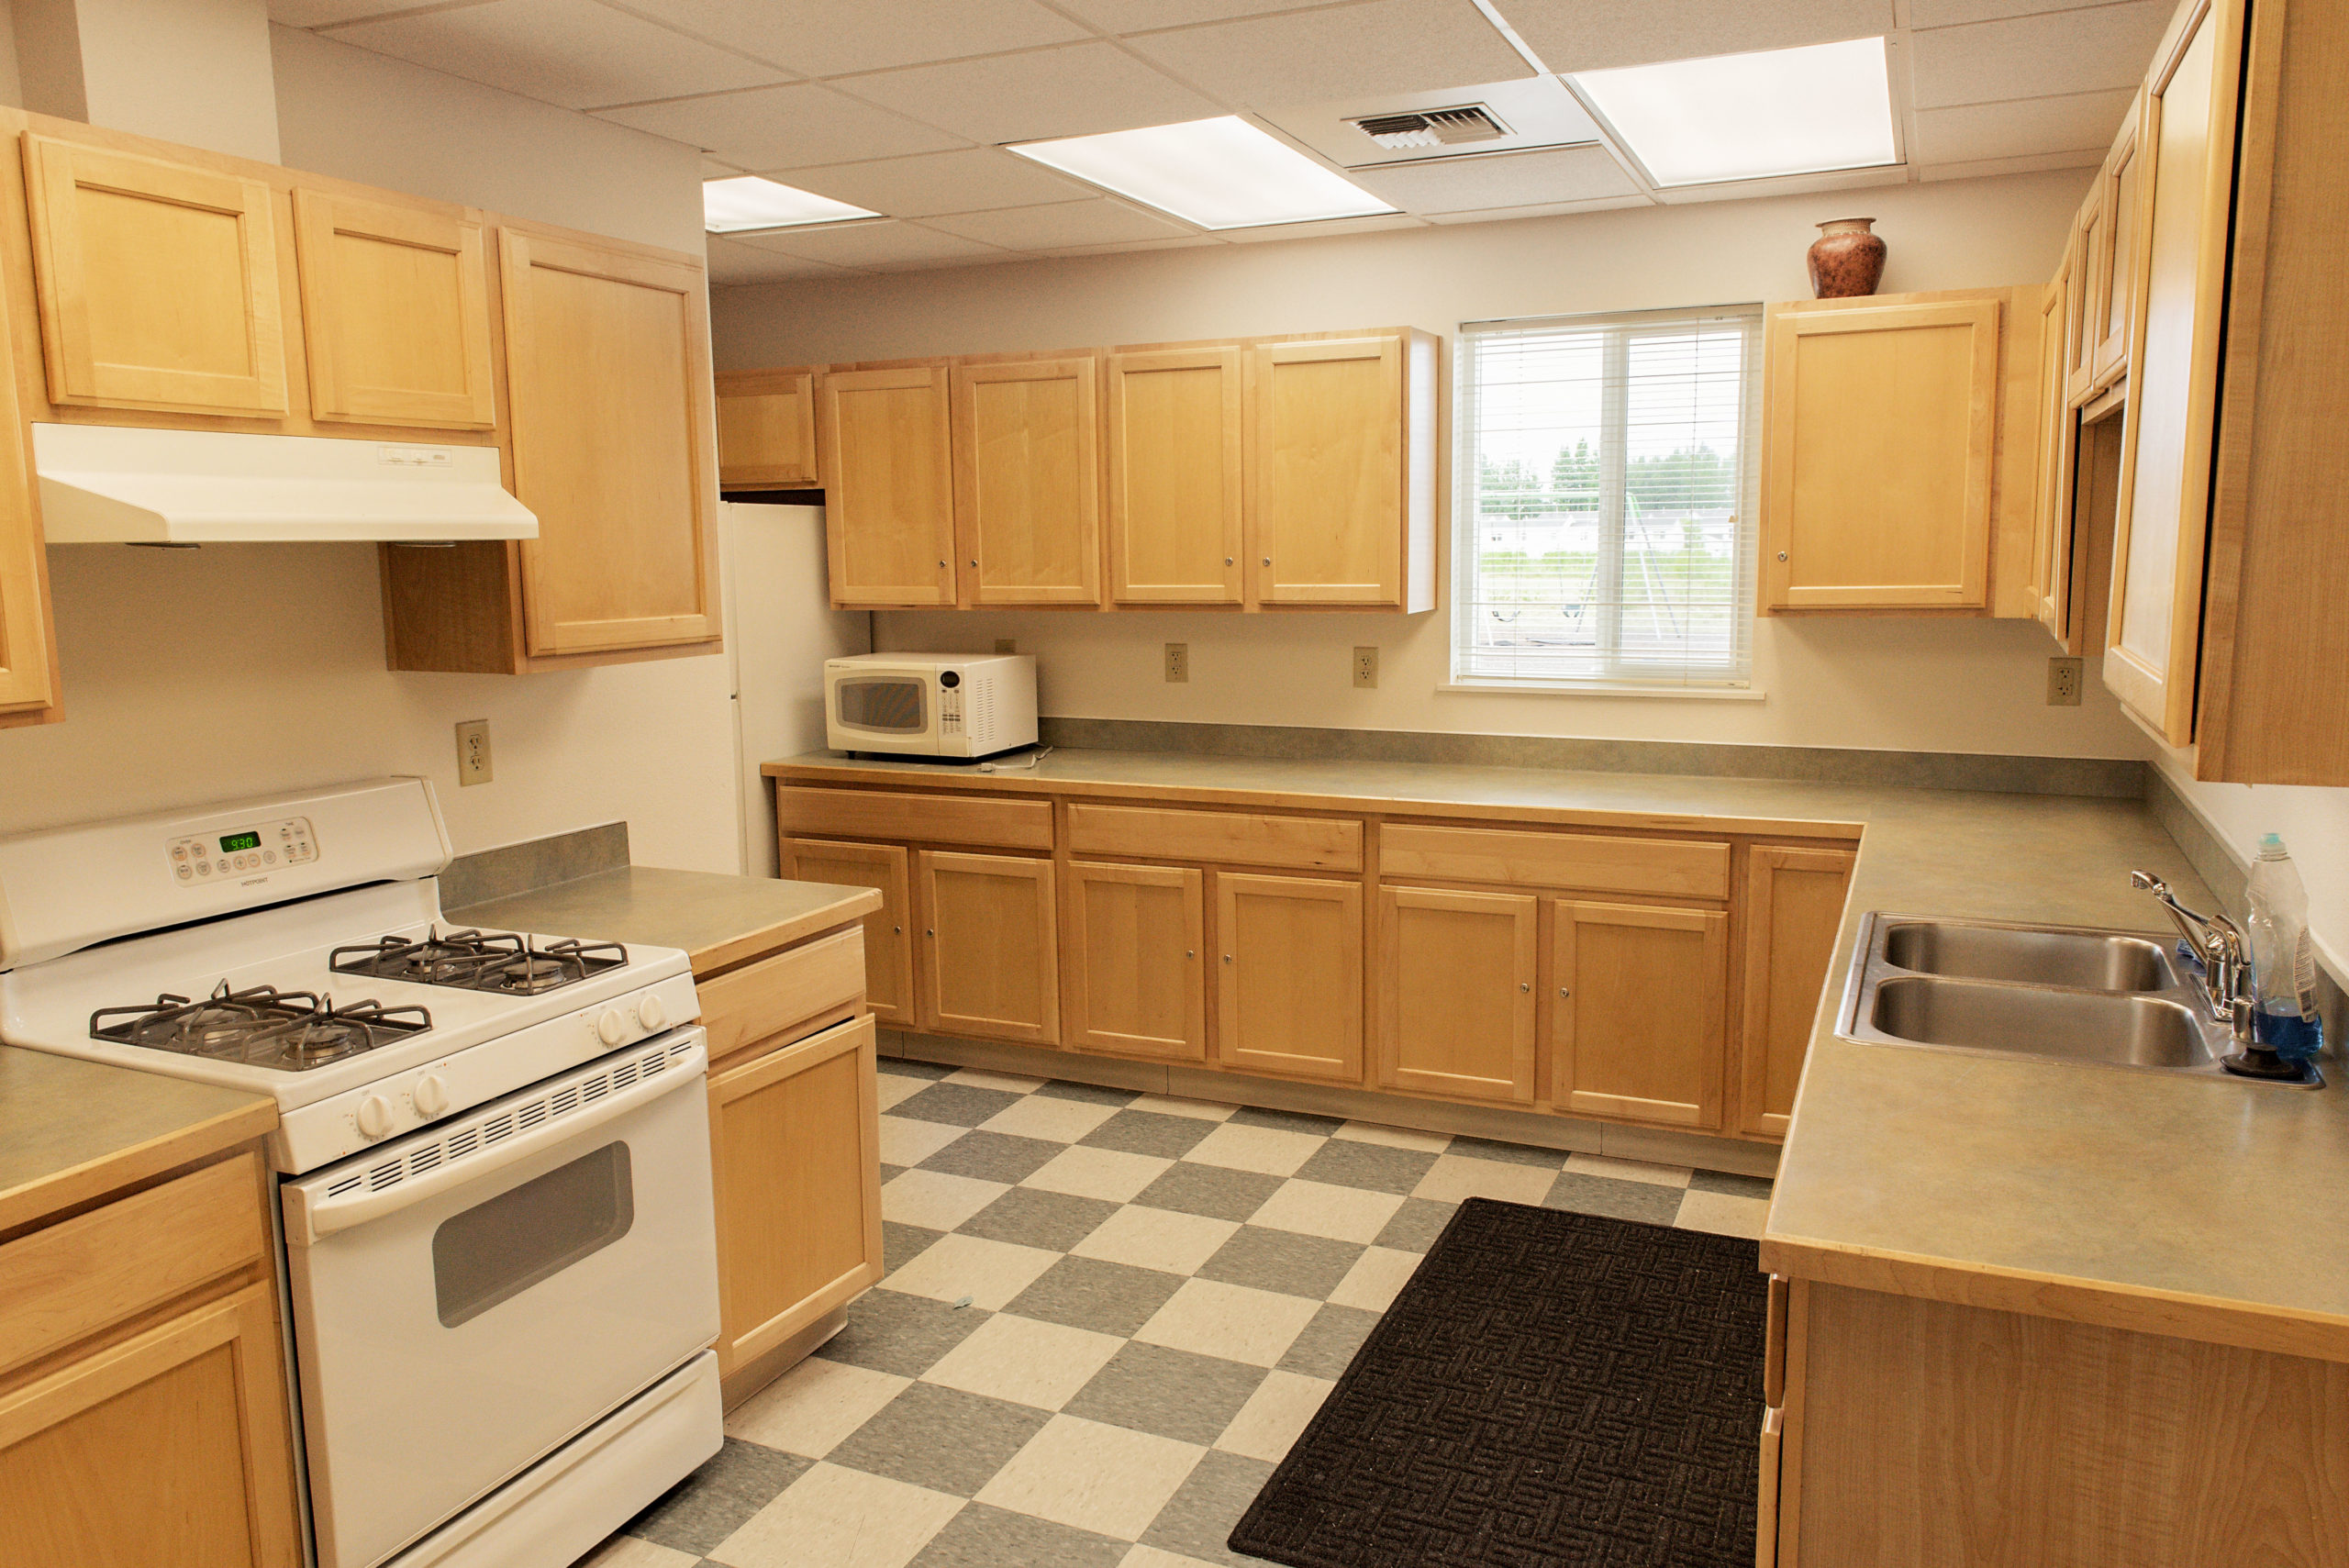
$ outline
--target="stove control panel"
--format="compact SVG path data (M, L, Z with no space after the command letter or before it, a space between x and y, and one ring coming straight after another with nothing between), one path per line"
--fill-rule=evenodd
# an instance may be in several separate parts
M317 840L306 816L264 822L229 831L184 837L171 840L166 848L173 879L183 886L203 885L217 880L228 880L315 861L317 857Z

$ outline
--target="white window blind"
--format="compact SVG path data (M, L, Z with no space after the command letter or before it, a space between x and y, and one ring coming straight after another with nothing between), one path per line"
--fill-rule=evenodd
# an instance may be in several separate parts
M1457 684L1625 687L1742 687L1750 684L1759 448L1760 306L1464 324L1457 351L1453 673Z

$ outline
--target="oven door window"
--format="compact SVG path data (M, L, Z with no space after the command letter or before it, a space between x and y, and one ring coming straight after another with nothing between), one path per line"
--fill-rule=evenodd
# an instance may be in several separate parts
M896 677L842 680L835 686L835 719L844 728L887 735L918 736L927 732L926 683L918 679Z
M628 1235L634 1218L634 1201L629 1145L615 1141L448 1218L434 1230L432 1256L439 1319L444 1327L454 1329Z

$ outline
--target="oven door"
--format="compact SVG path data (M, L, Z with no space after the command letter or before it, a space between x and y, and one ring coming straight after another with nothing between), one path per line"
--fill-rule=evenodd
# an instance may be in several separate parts
M938 740L935 674L925 671L866 671L831 672L828 680L828 745L833 749L923 753L935 751Z
M371 1568L559 1447L713 1342L718 1325L703 1030L674 1030L285 1184L283 1195L306 1446L320 1568Z

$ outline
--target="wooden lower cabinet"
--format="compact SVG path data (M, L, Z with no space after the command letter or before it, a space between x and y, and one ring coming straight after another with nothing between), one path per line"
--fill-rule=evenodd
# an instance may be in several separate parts
M945 1032L1041 1044L1056 1044L1059 1039L1058 970L1052 862L1035 858L923 851L917 856L923 926L917 970L921 1026Z
M1082 1048L1200 1062L1206 1054L1205 873L1197 869L1072 862L1064 868L1065 955L1063 966L1067 986L1068 1044Z
M896 846L785 839L781 846L781 877L831 885L869 887L882 893L883 907L863 919L863 940L867 1005L875 1018L885 1023L907 1027L915 1023L908 851Z
M1740 1132L1783 1139L1833 954L1855 855L1850 851L1756 845L1749 849L1743 929L1743 1010L1739 1054Z
M722 1329L718 1349L721 1377L785 1345L879 1281L882 1272L874 1021L863 1016L770 1051L740 1052L708 1082Z
M1380 894L1378 991L1380 1083L1386 1086L1531 1105L1535 1097L1538 900L1531 895L1387 886Z
M1664 906L1558 900L1553 907L1553 973L1557 994L1553 1010L1553 1100L1562 1110L1717 1131L1721 1126L1727 975L1727 916L1723 912Z
M1359 1084L1363 1072L1363 889L1360 883L1218 872L1214 873L1219 951L1218 1059L1227 1065Z

